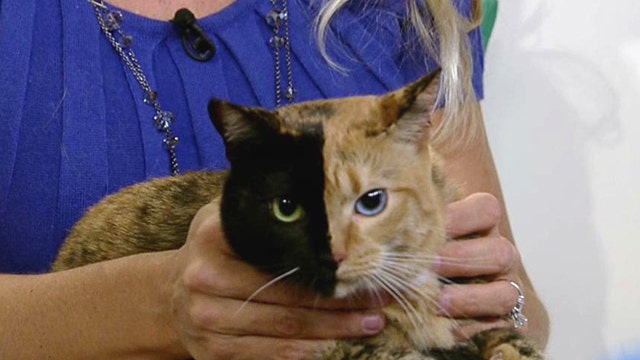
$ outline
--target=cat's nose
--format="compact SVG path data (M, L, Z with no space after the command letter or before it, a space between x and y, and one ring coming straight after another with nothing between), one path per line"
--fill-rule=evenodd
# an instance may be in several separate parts
M346 251L334 251L333 254L333 258L339 265L345 258L346 260L347 255Z

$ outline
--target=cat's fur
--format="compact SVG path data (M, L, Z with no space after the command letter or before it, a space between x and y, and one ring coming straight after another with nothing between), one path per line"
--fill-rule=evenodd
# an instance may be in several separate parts
M451 200L442 174L440 162L429 145L429 116L435 101L439 78L437 71L400 90L381 96L366 96L302 103L270 111L212 100L209 109L214 124L224 138L231 167L229 173L195 172L176 177L159 179L132 186L106 198L87 212L70 233L53 266L55 271L136 253L178 248L184 243L191 219L200 207L213 200L220 201L223 230L234 251L248 262L276 276L297 268L286 280L314 289L324 296L345 296L361 291L388 291L397 301L384 309L389 324L382 334L368 339L338 342L318 358L332 359L543 359L535 347L512 330L493 330L484 332L465 342L456 342L453 333L457 321L436 315L436 302L441 283L429 267L445 240L443 210L446 202Z

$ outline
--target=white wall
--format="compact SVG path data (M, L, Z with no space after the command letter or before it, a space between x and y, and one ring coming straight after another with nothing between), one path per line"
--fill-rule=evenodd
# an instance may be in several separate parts
M640 0L500 0L498 20L487 52L485 80L485 117L516 238L528 270L547 305L552 319L552 336L549 348L550 358L555 360L618 359L635 351L634 360L640 359L640 246Z

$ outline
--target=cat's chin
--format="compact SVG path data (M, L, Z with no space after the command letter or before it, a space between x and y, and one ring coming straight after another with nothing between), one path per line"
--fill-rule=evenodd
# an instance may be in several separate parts
M355 285L351 284L338 283L335 288L333 296L336 298L340 299L341 298L345 298L357 292L358 287L354 286Z
M385 293L385 289L372 288L370 283L362 281L354 281L350 282L344 281L340 281L336 284L334 292L333 297L338 299L361 295L367 296L375 298L382 298L381 294Z

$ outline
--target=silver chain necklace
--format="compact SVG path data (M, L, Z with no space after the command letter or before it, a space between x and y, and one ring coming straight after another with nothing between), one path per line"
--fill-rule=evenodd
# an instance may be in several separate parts
M159 103L157 91L152 89L132 48L132 37L125 34L121 29L123 14L119 11L110 9L102 0L87 0L93 6L99 24L102 31L115 50L141 87L144 92L144 103L153 107L155 112L153 122L156 128L164 134L163 143L169 154L171 175L175 176L180 173L176 152L176 148L179 141L178 137L173 134L171 127L175 120L175 116L172 112L164 110ZM270 39L270 43L274 50L276 107L280 107L282 103L282 92L288 103L292 103L296 93L293 83L292 61L290 45L288 13L287 0L281 0L281 8L278 4L279 0L269 0L274 8L266 15L266 21L274 29L274 36ZM283 72L281 59L284 54L286 84L284 90L281 78Z
M158 99L158 93L152 89L142 69L132 48L132 38L121 31L120 25L122 21L123 17L121 12L109 9L102 0L88 0L94 7L97 19L101 29L115 50L122 60L130 70L144 92L144 103L153 107L155 111L153 119L154 124L157 129L164 134L163 143L169 154L171 176L178 175L180 172L176 154L176 149L179 139L172 134L171 126L175 120L175 116L172 112L164 110L161 106Z
M284 91L284 96L289 104L292 103L297 91L293 84L293 80L292 61L290 43L287 0L281 0L281 8L276 0L269 0L274 8L266 15L266 21L274 29L274 36L270 39L270 43L274 50L275 80L276 107L282 106L282 94ZM281 79L282 75L281 52L284 51L286 79L287 82L283 92L283 85Z

